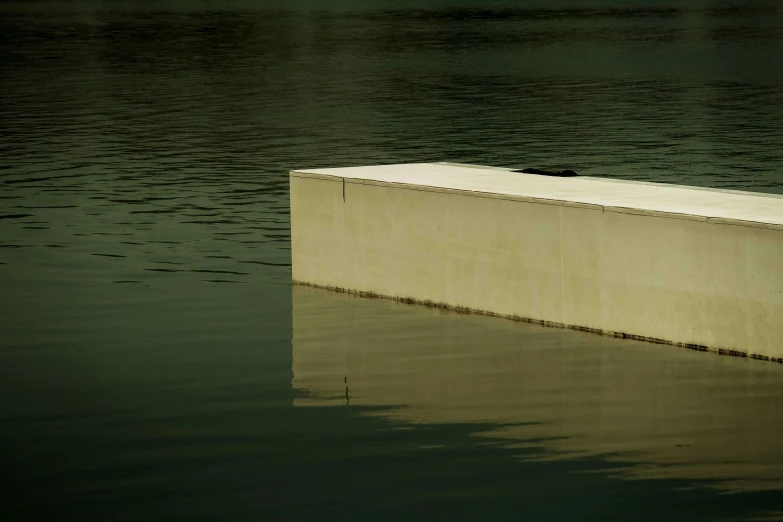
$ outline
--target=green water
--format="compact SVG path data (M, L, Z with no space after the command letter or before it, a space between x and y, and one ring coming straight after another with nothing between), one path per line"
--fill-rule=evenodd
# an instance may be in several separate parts
M783 517L783 374L779 365L621 340L291 287L287 173L288 169L416 161L443 161L574 170L596 176L783 193L783 13L777 3L641 2L632 8L620 2L386 2L268 3L244 2L1 2L0 7L0 460L5 481L0 491L1 520L443 520L772 519Z

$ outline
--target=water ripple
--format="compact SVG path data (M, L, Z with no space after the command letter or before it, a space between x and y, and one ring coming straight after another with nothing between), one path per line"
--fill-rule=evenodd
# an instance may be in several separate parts
M247 281L285 285L291 273L287 170L298 168L445 160L516 167L569 168L590 175L783 193L783 18L776 3L731 7L535 7L483 6L356 9L348 10L164 10L151 5L130 9L83 10L79 2L60 6L57 13L30 7L36 2L3 4L0 20L0 117L2 212L0 216L4 272L9 277L36 269L42 276L82 281L87 263L92 282L141 281L151 285L203 269L219 258L220 268ZM152 268L163 259L178 263L182 273Z

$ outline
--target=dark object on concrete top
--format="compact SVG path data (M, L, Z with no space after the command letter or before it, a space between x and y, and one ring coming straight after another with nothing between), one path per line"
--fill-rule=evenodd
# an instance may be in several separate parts
M574 177L579 175L571 170L564 170L559 172L549 171L533 168L527 168L520 170L514 170L513 172L544 175L550 176L561 177Z

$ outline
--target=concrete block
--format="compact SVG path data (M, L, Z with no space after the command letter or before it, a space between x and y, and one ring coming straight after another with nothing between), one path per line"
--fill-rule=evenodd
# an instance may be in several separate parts
M548 324L764 358L783 359L783 197L775 195L585 177L559 178L514 172L508 169L452 164L434 163L294 171L290 172L293 280L298 283L517 318Z

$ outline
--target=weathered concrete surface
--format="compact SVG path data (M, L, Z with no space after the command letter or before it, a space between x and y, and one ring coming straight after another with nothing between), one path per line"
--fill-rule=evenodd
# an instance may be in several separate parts
M511 172L503 169L446 164L413 164L298 171L290 173L293 275L295 282L435 303L608 333L777 359L783 357L783 200L780 196L590 178L555 178Z

